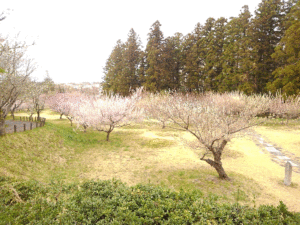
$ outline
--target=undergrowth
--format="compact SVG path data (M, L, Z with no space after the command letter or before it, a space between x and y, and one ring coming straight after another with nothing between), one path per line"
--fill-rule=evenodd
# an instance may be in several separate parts
M256 209L237 204L219 203L218 196L212 194L205 198L200 190L187 193L182 190L178 193L165 188L139 184L133 187L128 187L119 180L99 181L89 181L82 183L74 183L70 184L58 183L43 184L36 181L31 181L21 182L16 180L0 177L0 224L85 224L299 224L300 220L300 213L290 213L281 201L277 207L263 205Z

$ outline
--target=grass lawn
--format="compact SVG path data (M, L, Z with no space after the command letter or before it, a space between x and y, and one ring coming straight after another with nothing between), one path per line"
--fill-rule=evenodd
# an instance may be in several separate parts
M105 141L106 134L90 130L85 133L72 127L67 119L59 120L59 114L47 110L42 112L41 116L47 118L46 126L29 131L7 135L0 140L0 175L12 176L21 179L34 179L44 183L55 182L62 182L84 181L92 179L98 179L105 180L115 178L119 179L131 186L140 183L150 183L167 187L177 191L181 189L188 190L200 189L204 195L216 194L221 197L221 201L228 202L237 202L254 206L265 204L278 205L280 200L286 204L289 210L300 212L299 198L300 194L300 173L293 173L292 185L288 187L283 184L284 174L284 167L272 161L270 155L262 153L260 147L256 145L250 136L234 138L226 147L222 158L223 165L232 181L220 181L215 170L207 164L200 160L201 150L194 150L186 147L183 140L192 140L192 136L185 132L168 129L161 129L160 124L150 121L114 130L111 134L109 143ZM300 157L300 151L298 147L300 143L299 129L298 125L281 125L256 127L255 131L265 137L273 143L280 145L285 150ZM26 116L26 113L20 113L15 116Z

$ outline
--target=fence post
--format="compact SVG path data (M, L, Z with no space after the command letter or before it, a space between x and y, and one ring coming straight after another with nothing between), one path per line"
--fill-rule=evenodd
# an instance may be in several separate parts
M20 120L21 122L22 118L20 115Z
M291 184L292 172L292 166L290 161L287 161L285 168L285 173L284 184L288 186Z
M17 131L17 127L18 126L14 125L14 133L18 132Z
M26 124L24 124L24 131L26 131Z
M38 126L38 122L36 122L36 129Z
M32 130L32 123L30 123L30 130Z

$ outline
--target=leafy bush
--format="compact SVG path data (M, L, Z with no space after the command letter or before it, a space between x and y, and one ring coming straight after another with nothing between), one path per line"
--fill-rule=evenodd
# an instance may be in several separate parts
M182 191L177 193L164 188L147 185L137 185L133 187L129 187L118 180L96 181L91 181L79 184L65 184L53 182L49 184L42 184L36 181L28 181L18 182L9 178L0 177L0 224L25 224L29 223L36 224L119 224L251 224L299 224L300 220L300 213L290 213L281 201L278 207L262 205L257 209L255 209L237 204L222 204L218 203L218 197L214 195L204 198L201 191L194 191L189 193Z

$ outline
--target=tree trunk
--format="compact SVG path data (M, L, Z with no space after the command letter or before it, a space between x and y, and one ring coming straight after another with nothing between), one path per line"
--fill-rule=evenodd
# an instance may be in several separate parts
M86 134L86 130L88 126L87 125L83 125L84 131Z
M212 147L212 146L208 149L213 153L214 159L215 160L208 159L204 159L205 154L201 159L201 160L205 161L210 165L215 168L215 169L219 175L220 180L221 179L230 180L230 179L226 173L222 165L221 158L223 150L227 143L227 140L222 140L222 142L220 146L218 147Z
M109 141L109 136L111 132L112 131L109 131L107 132L106 141Z
M218 161L214 161L210 159L200 159L206 161L207 163L213 167L214 167L214 168L217 172L219 174L219 178L221 179L230 180L230 179L226 173L222 165L221 161L217 162Z
M11 110L11 115L13 118L14 121L14 110Z
M4 136L6 134L5 129L5 119L4 118L0 118L0 136Z
M72 127L72 119L73 121L72 117L67 116L67 118L70 122Z
M222 163L221 163L219 164L218 164L215 166L214 167L219 175L219 178L222 179L226 180L230 180L230 179L226 173L222 165Z
M38 109L37 114L37 120L40 121L40 111Z

